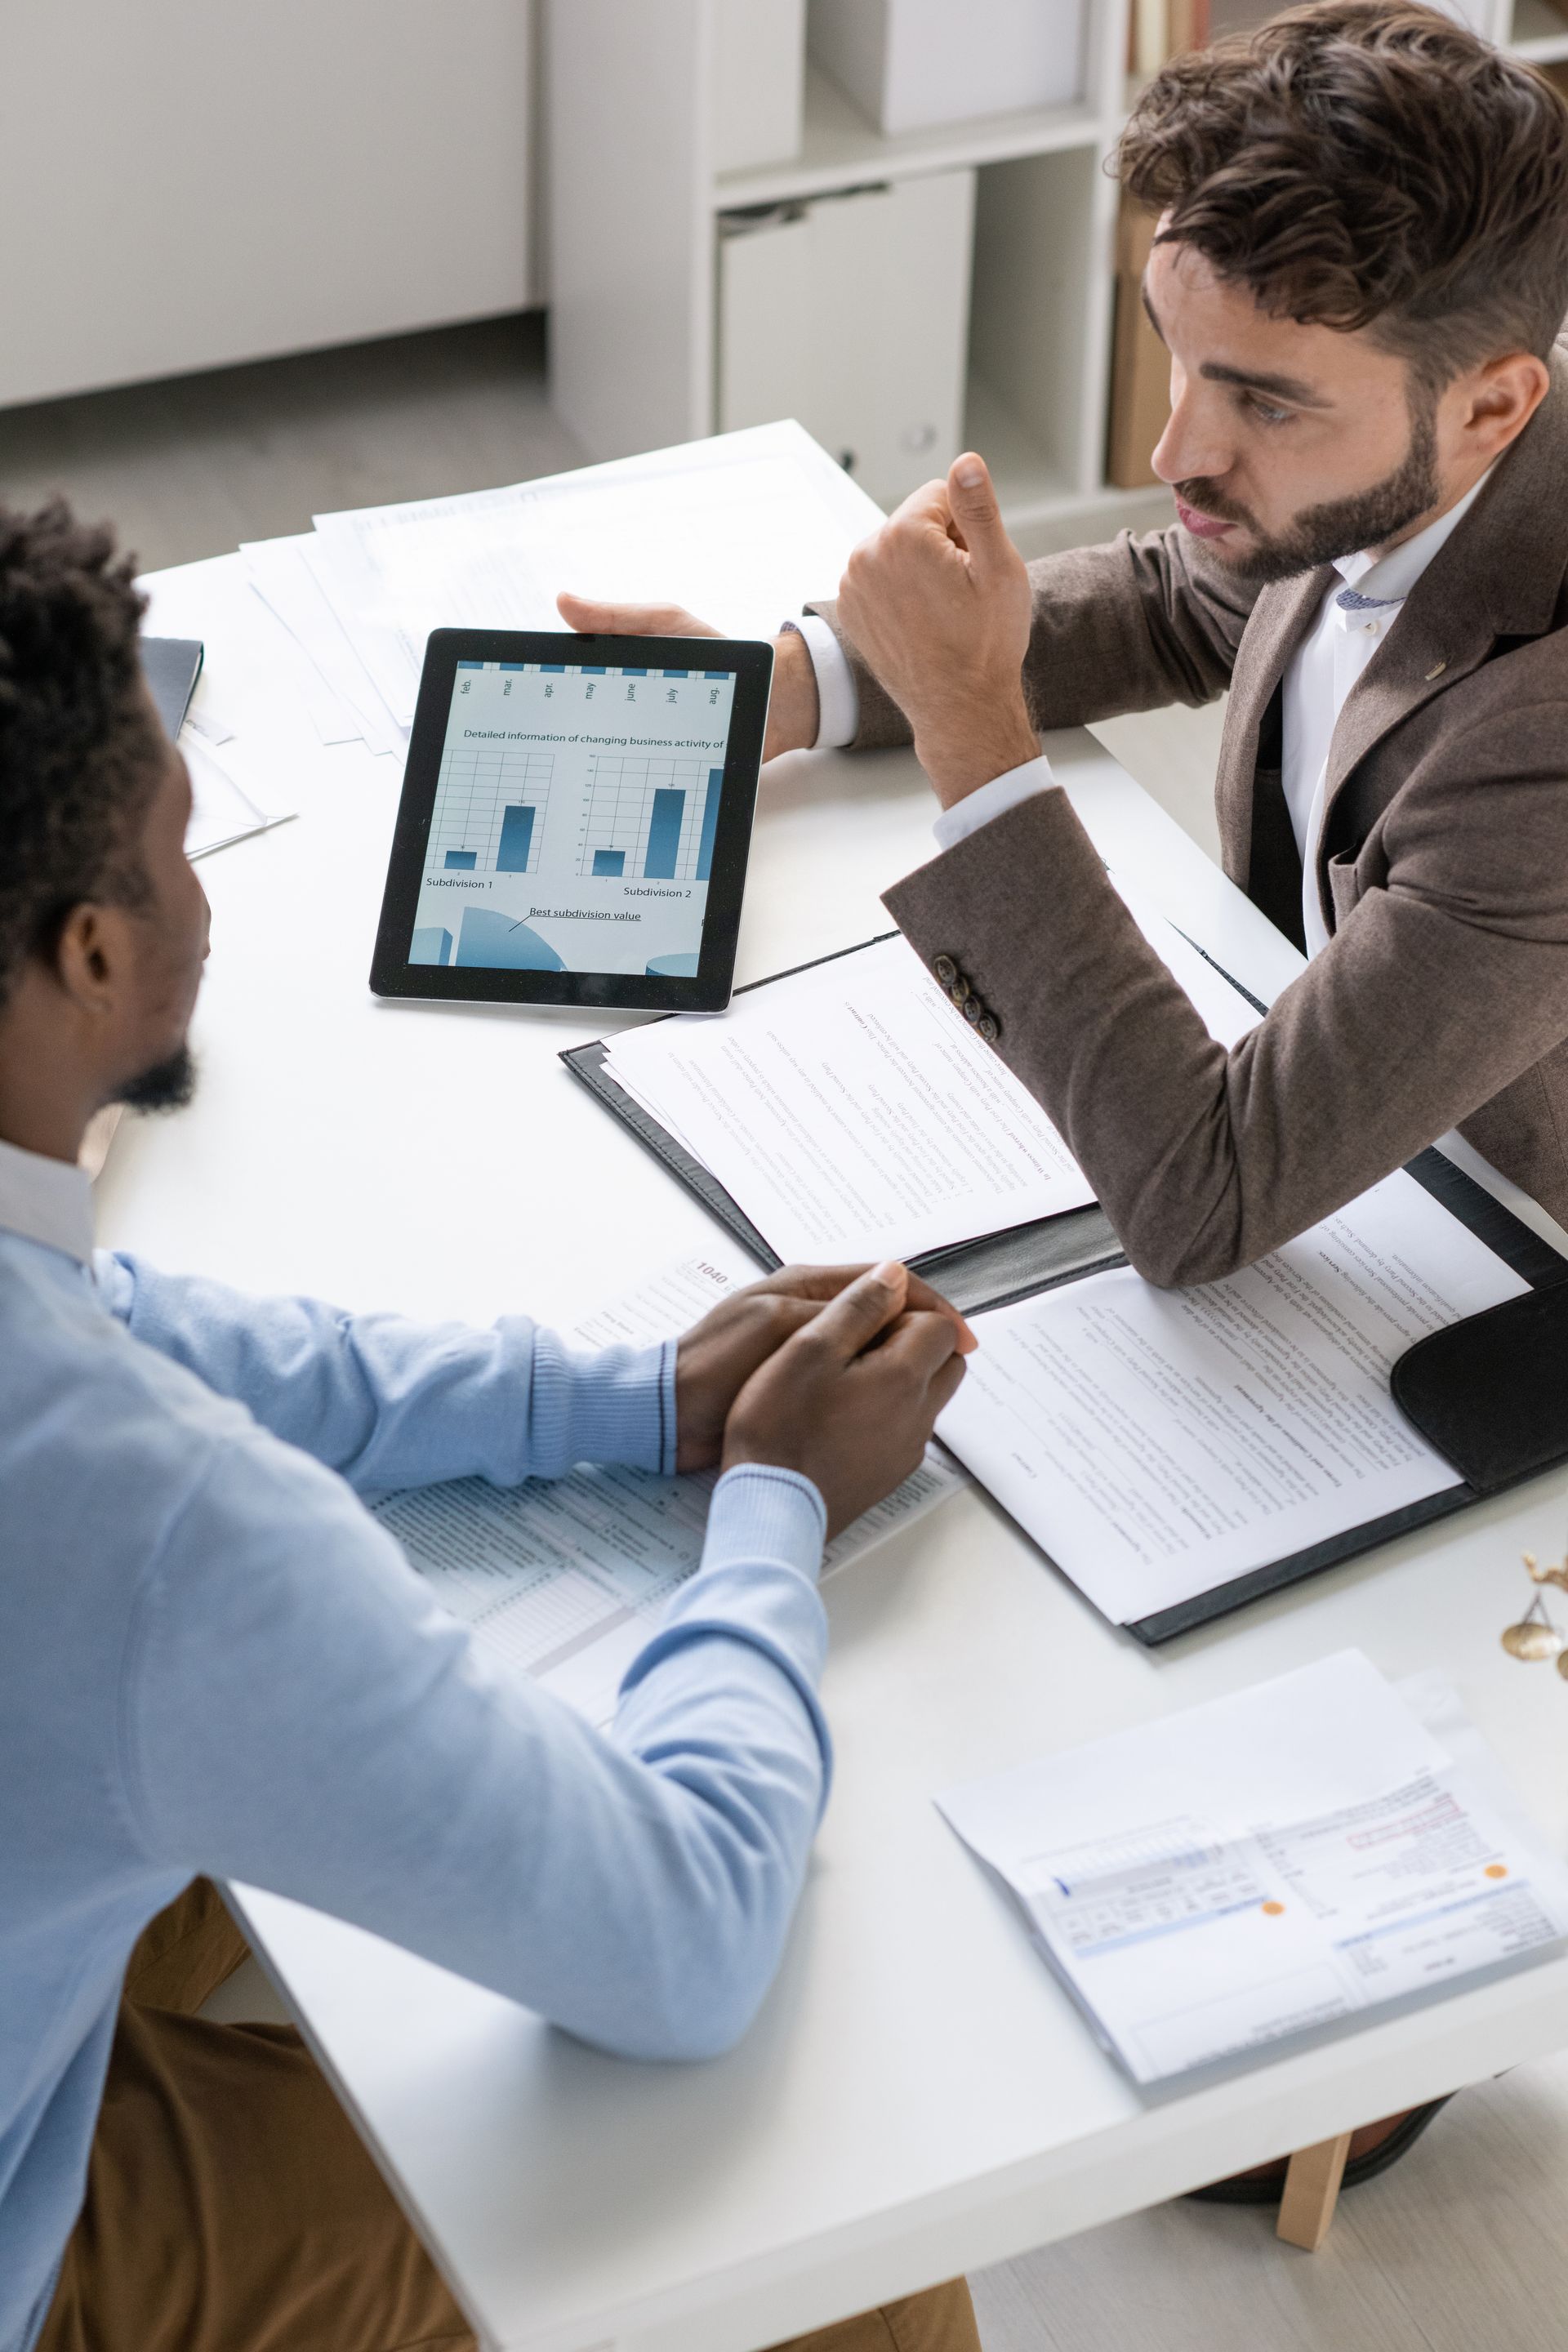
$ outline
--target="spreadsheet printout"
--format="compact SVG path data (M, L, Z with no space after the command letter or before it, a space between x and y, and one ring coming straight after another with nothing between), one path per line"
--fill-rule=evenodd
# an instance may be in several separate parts
M479 1477L402 1492L377 1504L375 1513L446 1609L470 1625L487 1648L602 1725L613 1717L620 1679L651 1633L658 1610L699 1567L715 1472L664 1477L624 1467L583 1465L558 1480L498 1489ZM647 1344L684 1329L758 1274L753 1264L727 1243L712 1254L679 1261L586 1318L571 1336L581 1345ZM829 1574L969 1483L967 1475L936 1446L910 1479L826 1547L823 1573Z

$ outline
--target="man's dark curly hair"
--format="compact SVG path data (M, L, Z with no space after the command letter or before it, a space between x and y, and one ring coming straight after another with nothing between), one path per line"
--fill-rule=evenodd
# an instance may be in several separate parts
M0 1006L27 956L47 951L69 909L88 900L138 905L146 892L136 847L141 824L159 782L161 740L142 692L137 635L144 602L132 584L133 562L118 556L110 530L79 524L62 500L27 515L0 508Z
M1160 241L1185 241L1273 315L1347 331L1367 328L1436 389L1464 370L1518 349L1547 358L1568 310L1568 103L1543 78L1445 16L1405 0L1327 0L1170 62L1142 94L1121 140L1115 166L1121 183L1146 211L1171 214Z

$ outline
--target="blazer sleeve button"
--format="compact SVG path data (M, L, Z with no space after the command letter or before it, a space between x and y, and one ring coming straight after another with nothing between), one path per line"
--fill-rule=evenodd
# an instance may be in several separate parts
M971 992L962 1002L961 1010L965 1020L973 1025L977 1025L985 1015L979 999Z
M945 990L958 978L958 966L952 958L943 953L934 957L932 968L935 978Z
M999 1036L999 1024L992 1013L984 1013L975 1024L976 1034L986 1044L994 1044Z

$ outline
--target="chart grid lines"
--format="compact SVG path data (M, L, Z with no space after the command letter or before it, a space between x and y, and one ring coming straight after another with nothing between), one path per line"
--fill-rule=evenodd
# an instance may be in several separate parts
M660 754L596 754L591 759L587 814L578 857L581 875L690 882L708 879L721 773L703 759Z
M554 764L554 753L499 745L458 744L445 751L438 773L429 846L430 862L455 870L528 873L537 871Z

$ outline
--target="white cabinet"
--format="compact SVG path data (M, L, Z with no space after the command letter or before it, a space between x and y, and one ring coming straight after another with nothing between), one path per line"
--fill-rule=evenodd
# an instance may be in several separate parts
M1124 117L1127 0L1083 0L1080 96L920 130L884 135L821 68L806 64L800 152L780 162L726 170L720 163L710 100L726 12L746 12L745 0L550 0L548 36L552 401L592 457L605 458L700 436L743 403L775 416L811 405L809 393L789 390L782 354L776 395L765 397L757 364L767 322L757 314L765 255L742 257L720 234L723 216L873 191L915 191L944 175L973 176L973 280L961 416L954 433L926 394L936 463L970 440L994 460L1015 521L1102 500L1116 190L1101 168ZM905 285L877 287L900 333L921 302L921 258L911 245ZM909 420L895 410L879 431L824 432L829 445L889 448L889 468ZM752 352L717 332L725 282L734 300L752 302ZM781 245L776 257L782 289L795 267ZM746 293L736 278L754 261L758 282ZM795 386L813 373L801 359Z
M748 215L721 215L718 316L719 383L716 422L721 432L794 415L879 503L889 507L948 464L962 446L975 174L963 168Z
M0 405L516 310L529 302L531 21L523 0L0 0Z

